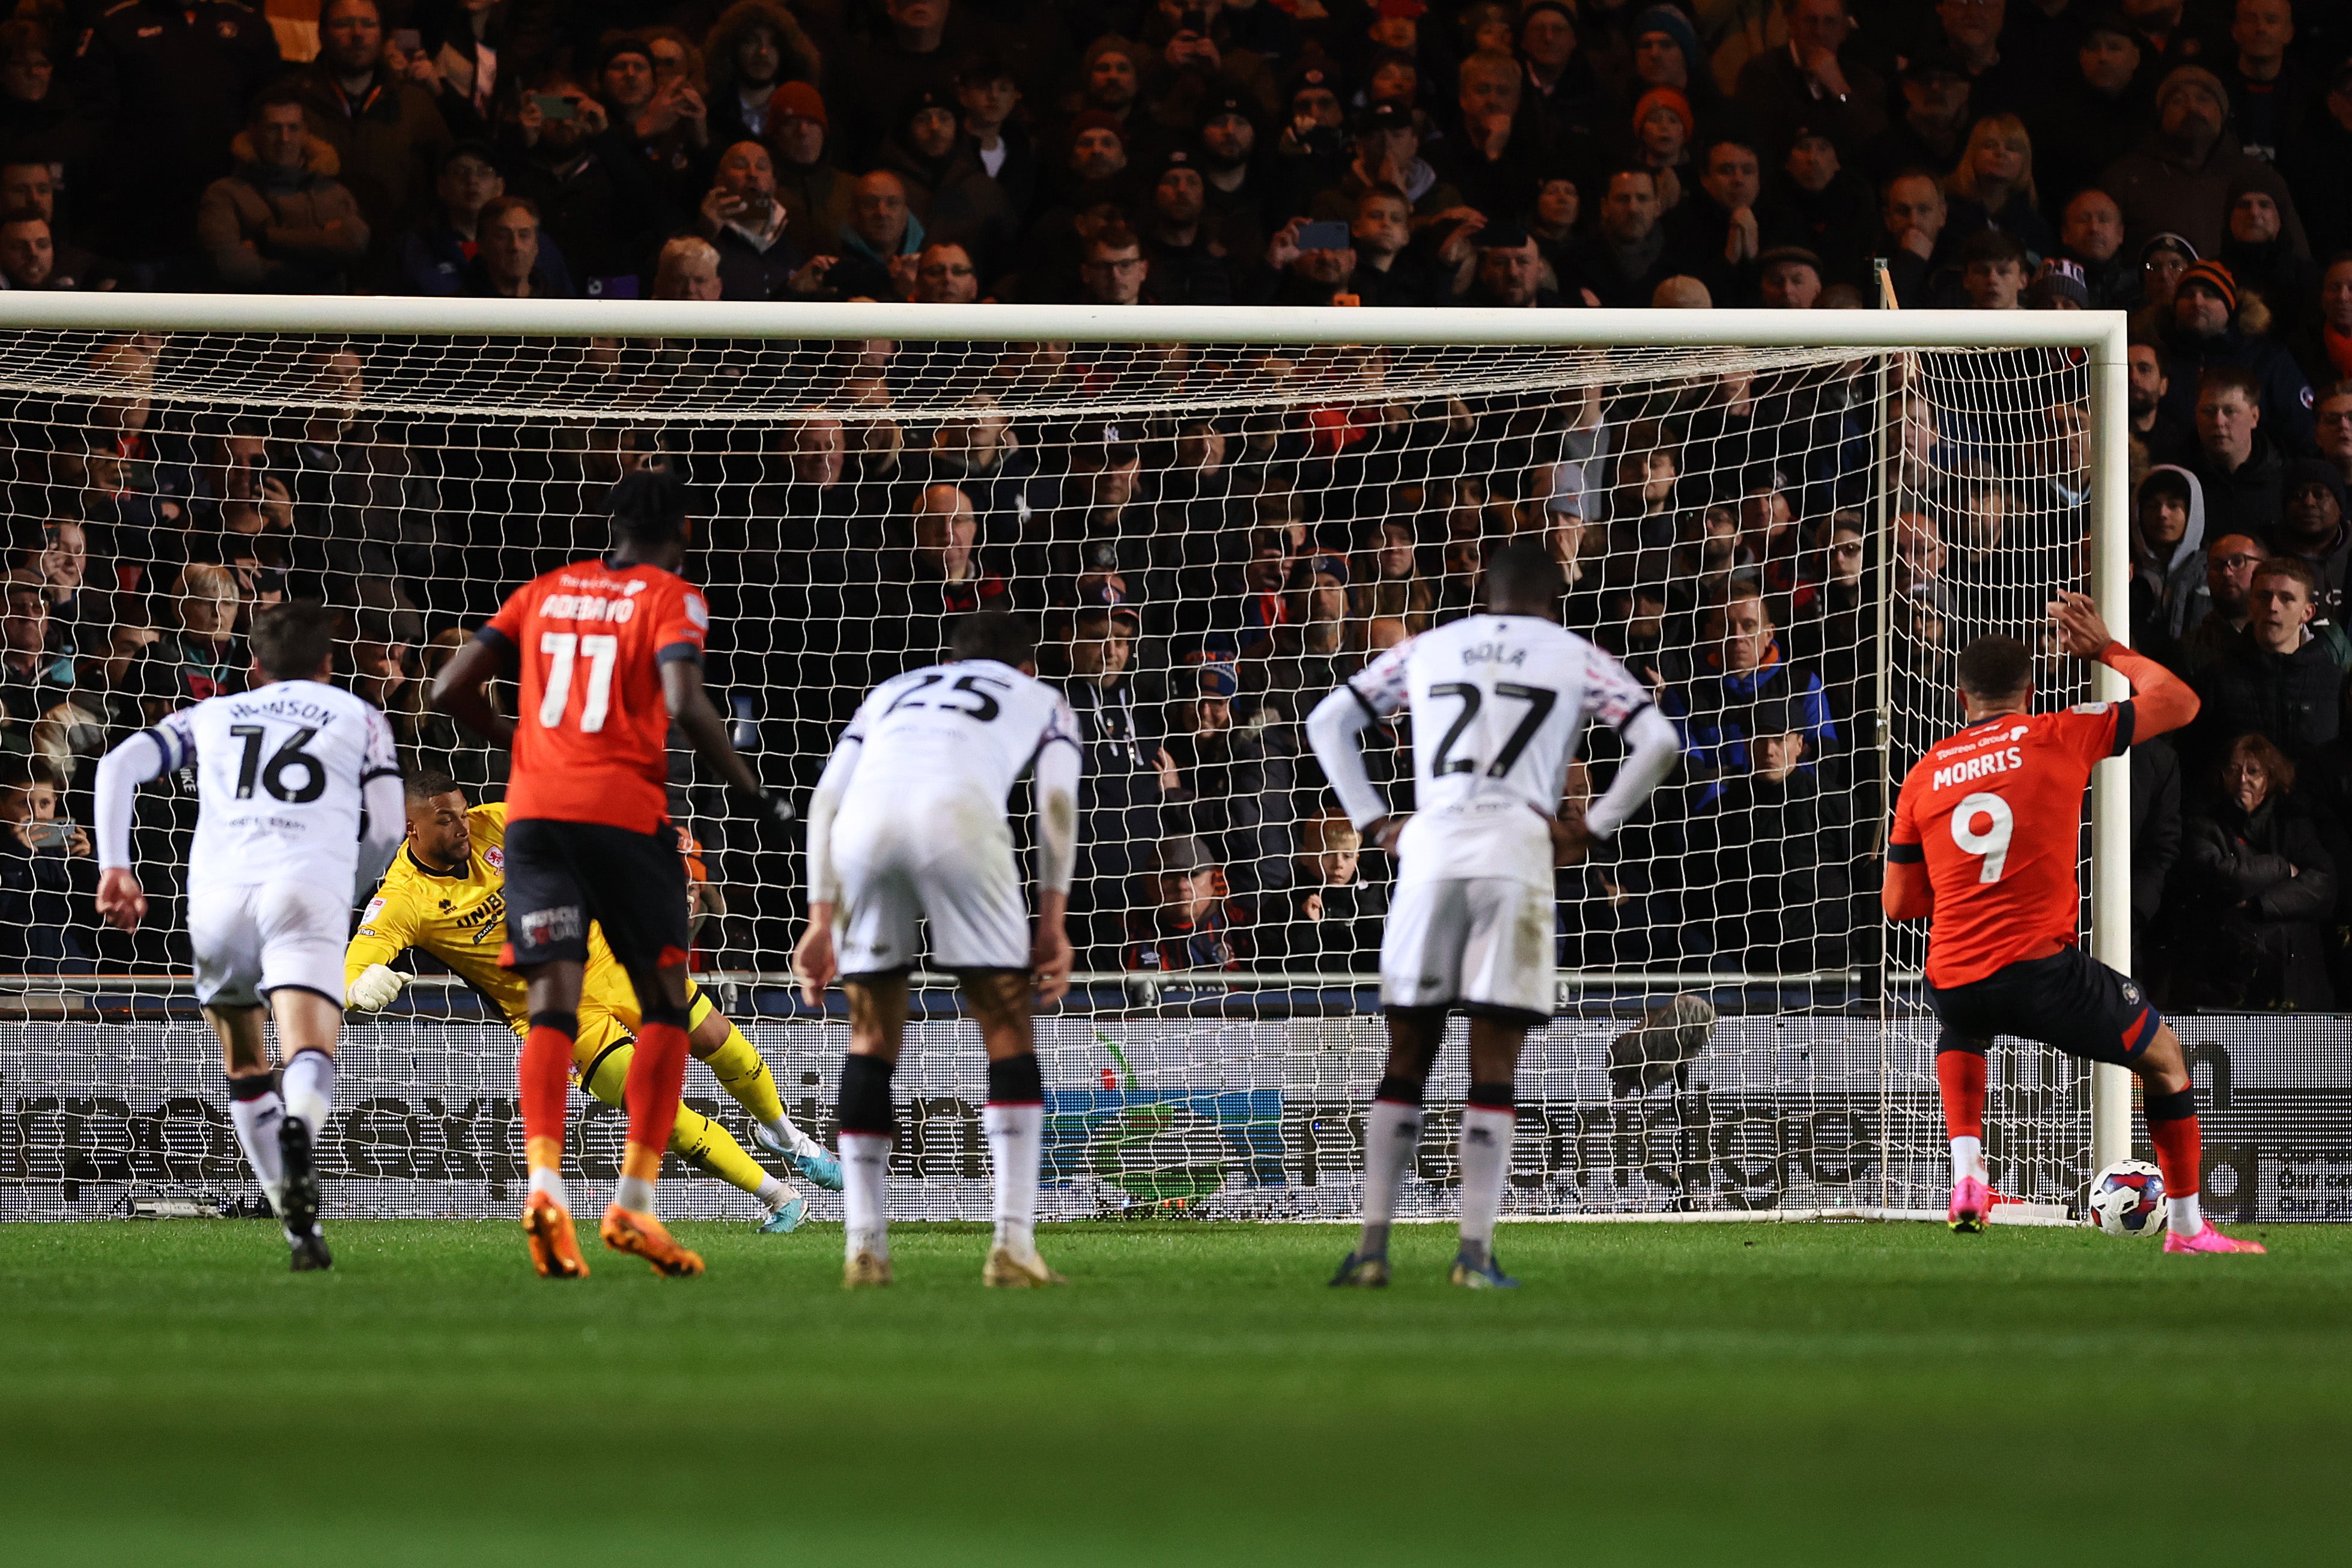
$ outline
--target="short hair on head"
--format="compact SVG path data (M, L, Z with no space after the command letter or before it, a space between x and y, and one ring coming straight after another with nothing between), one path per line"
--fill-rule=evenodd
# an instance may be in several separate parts
M2023 265L2026 256L2025 247L2011 235L2002 230L1984 229L1968 237L1958 248L1958 260L1964 266L1979 263Z
M1566 581L1560 566L1545 546L1531 539L1520 538L1507 542L1489 557L1486 568L1489 601L1498 603L1507 599L1515 603L1536 602L1549 605L1557 602L1566 592Z
M520 209L529 215L536 225L541 222L541 215L536 203L527 197L511 194L492 198L477 214L477 231L504 216L512 210Z
M285 603L259 609L253 617L249 643L255 661L274 680L299 679L315 675L331 659L342 613L321 604Z
M456 778L448 773L439 769L421 768L405 773L404 780L404 794L410 802L425 802L450 793L459 792L461 787Z
M37 209L28 205L13 207L0 213L0 227L26 223L41 223L46 225L47 220Z
M2262 405L2261 384L2251 371L2236 366L2224 366L2207 370L2200 374L2198 384L2198 395L2200 401L2209 395L2216 395L2231 391L2238 392L2251 406L2259 409Z
M291 106L300 108L305 106L305 96L298 81L289 78L266 87L254 97L249 105L248 121L257 123L264 110Z
M664 542L682 536L688 512L687 488L682 478L667 468L648 464L622 478L608 493L608 510L614 527L629 538L647 542Z
M2323 580L2318 571L2306 561L2294 555L2273 554L2264 559L2253 571L2252 581L2255 584L2266 578L2290 578L2301 585L2308 601L2317 604L2322 596Z
M957 660L987 659L1016 667L1031 661L1034 652L1034 632L1025 619L1007 610L982 610L959 616L949 628L948 646L951 657Z
M1133 247L1140 249L1139 240L1134 230L1122 220L1104 225L1087 243L1087 248L1110 252Z
M1999 700L2011 698L2030 688L2032 679L2032 656L2021 640L1996 632L1978 637L1962 651L1958 661L1958 682L1966 692L1979 699Z
M1360 850L1362 837L1343 812L1328 810L1301 820L1298 826L1298 850L1305 855Z

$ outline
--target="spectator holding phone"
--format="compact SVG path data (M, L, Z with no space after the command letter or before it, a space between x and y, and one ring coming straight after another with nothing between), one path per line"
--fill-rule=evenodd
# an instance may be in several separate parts
M397 74L385 64L384 32L378 0L325 0L319 12L320 54L299 78L310 135L335 152L340 177L352 192L376 245L379 261L388 259L394 239L425 217L433 201L436 170L453 139L429 91Z
M84 938L74 930L74 906L95 889L95 864L87 830L60 815L57 784L45 763L14 753L0 759L0 967L18 973L87 973L91 954Z

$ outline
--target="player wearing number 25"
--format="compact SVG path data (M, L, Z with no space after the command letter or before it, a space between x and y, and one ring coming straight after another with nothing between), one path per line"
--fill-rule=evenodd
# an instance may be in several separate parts
M667 468L647 467L624 479L610 494L614 545L604 558L575 562L525 584L436 678L434 704L513 752L505 845L508 941L501 961L525 976L530 1022L518 1074L530 1185L523 1219L534 1265L544 1278L584 1275L561 1174L568 1075L573 1058L592 921L601 927L642 1005L637 1047L625 1083L628 1126L620 1178L600 1229L607 1247L640 1256L662 1275L700 1274L701 1258L675 1243L654 1213L655 1185L673 1127L688 1055L688 909L684 866L667 818L667 733L674 717L698 752L765 819L781 822L792 814L739 757L705 692L700 670L709 617L702 596L677 574L690 531L684 481ZM482 688L502 672L520 678L520 717L509 721L491 709Z
M2168 1252L2263 1252L2260 1245L2229 1240L2202 1219L2198 1203L2200 1135L2180 1042L2131 980L2079 951L2077 861L2083 797L2095 766L2136 742L2185 726L2198 712L2198 697L2162 667L2114 641L2087 595L2064 594L2049 607L2066 653L2107 664L2132 682L2133 699L2033 713L2032 660L2021 642L1998 634L1977 638L1961 654L1957 673L1967 727L1929 750L1905 779L1896 805L1882 901L1890 921L1928 918L1927 996L1942 1025L1936 1062L1954 1162L1949 1222L1958 1233L1981 1232L1993 1202L1981 1145L1987 1051L1997 1034L2040 1041L2076 1057L2123 1065L2143 1079L2148 1128L2169 1196Z

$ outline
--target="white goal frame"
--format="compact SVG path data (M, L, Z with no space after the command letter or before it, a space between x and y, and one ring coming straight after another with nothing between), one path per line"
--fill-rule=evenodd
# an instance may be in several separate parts
M2121 311L1655 310L1307 309L1254 306L1108 306L551 300L8 291L0 297L0 330L435 336L566 336L1160 343L1696 348L1849 348L1868 353L2015 348L2080 352L2086 374L2092 595L2115 629L2128 633L2127 319ZM2127 973L2131 963L2128 766L2111 760L2094 771L2092 788L2092 951L2101 961ZM2097 1063L2091 1071L2091 1160L2094 1170L2130 1154L2131 1081L2126 1068ZM2102 666L2094 674L2101 698L2128 695L2122 676Z

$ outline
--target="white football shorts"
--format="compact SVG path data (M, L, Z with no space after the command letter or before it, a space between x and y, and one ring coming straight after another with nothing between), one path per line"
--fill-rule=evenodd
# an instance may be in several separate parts
M835 911L836 960L841 974L853 977L909 969L919 956L919 921L928 921L930 964L940 969L1028 970L1030 963L1030 928L1018 865L1004 825L944 822L878 812L835 819L833 858L843 892Z
M1549 1020L1556 997L1555 910L1551 892L1513 879L1482 878L1402 882L1394 889L1382 942L1381 964L1381 1002L1391 1007L1465 1007L1527 1016L1529 1023Z
M258 884L197 886L189 894L188 917L198 1001L205 1005L248 1006L280 986L314 991L341 1006L344 996L344 954L351 914L349 894L312 884L284 880Z

